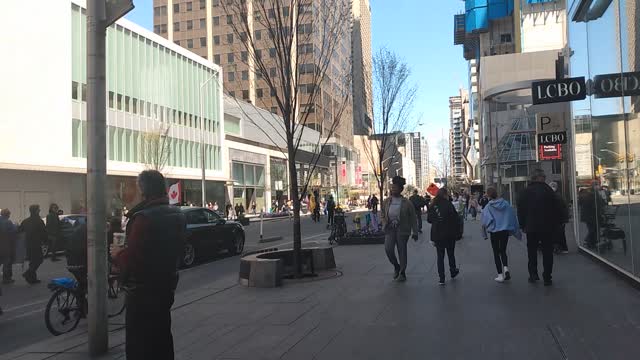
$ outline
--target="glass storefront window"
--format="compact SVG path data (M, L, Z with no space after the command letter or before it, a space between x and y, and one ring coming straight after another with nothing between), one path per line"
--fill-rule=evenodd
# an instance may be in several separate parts
M239 185L244 184L244 168L243 164L234 162L232 164L232 177L235 185Z
M580 245L628 272L640 275L640 254L637 250L640 246L640 226L637 220L640 213L640 198L636 195L638 188L636 153L640 152L640 122L638 118L639 103L637 96L615 97L602 97L593 95L582 101L574 101L571 105L574 135L574 150L576 181L576 225L578 240ZM570 46L573 54L570 60L571 76L582 76L592 80L601 75L640 71L640 30L637 1L633 0L612 1L598 16L591 16L570 22L569 29ZM579 1L572 1L572 11L568 16L572 20Z
M255 177L254 168L256 168L252 165L244 165L245 183L247 185L255 185Z

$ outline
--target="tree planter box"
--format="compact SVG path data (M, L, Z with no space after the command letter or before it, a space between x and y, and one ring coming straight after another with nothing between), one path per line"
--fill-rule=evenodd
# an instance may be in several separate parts
M246 256L241 259L240 267L239 280L240 284L251 287L277 287L282 285L282 280L292 276L293 272L293 250L289 249L285 250L280 250L274 249L271 251L252 254ZM336 268L336 265L332 247L302 248L303 275L308 276L316 276L316 271L323 271Z
M241 219L237 219L237 220L241 225L246 226L250 225L250 219L248 218L239 218Z

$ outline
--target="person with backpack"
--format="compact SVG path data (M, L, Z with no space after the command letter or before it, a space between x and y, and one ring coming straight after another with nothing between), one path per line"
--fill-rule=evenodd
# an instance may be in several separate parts
M406 183L405 179L399 176L395 176L392 180L391 193L383 202L381 214L382 225L385 232L385 250L388 258L394 267L394 274L393 279L402 282L406 281L407 255L407 243L410 235L414 240L418 240L418 231L415 211L414 206L409 200L402 196L402 192ZM395 252L396 247L400 260L399 264Z
M513 236L519 239L522 238L517 218L515 212L510 204L505 200L499 196L495 188L491 187L487 189L487 194L490 201L485 208L481 217L483 238L486 240L490 238L496 268L498 275L494 280L500 283L510 280L511 276L508 267L507 247L509 236Z
M455 251L455 245L460 233L460 217L454 206L450 200L449 193L446 188L440 188L429 207L427 221L432 224L431 231L431 243L437 248L437 263L440 285L445 285L445 276L444 261L445 251L448 256L450 274L452 279L458 276L460 272L456 264Z

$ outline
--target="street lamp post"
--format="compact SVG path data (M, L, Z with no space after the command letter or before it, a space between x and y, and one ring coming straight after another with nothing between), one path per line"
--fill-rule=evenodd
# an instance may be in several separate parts
M201 159L201 170L202 204L203 207L206 207L206 177L205 154L205 147L204 124L204 98L203 100L204 91L203 90L207 83L218 76L218 73L216 72L200 85L199 91L200 111L200 125L201 137L200 135L201 145L200 153Z

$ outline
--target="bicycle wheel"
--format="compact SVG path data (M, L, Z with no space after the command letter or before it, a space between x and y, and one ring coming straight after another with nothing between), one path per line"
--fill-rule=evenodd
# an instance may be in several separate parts
M82 316L82 310L79 305L75 293L71 290L64 288L59 288L52 295L47 304L45 311L45 324L50 333L56 336L72 331L76 328Z
M124 293L120 287L120 282L116 279L109 279L109 286L107 296L107 310L108 318L116 317L121 314L124 310L126 306Z

